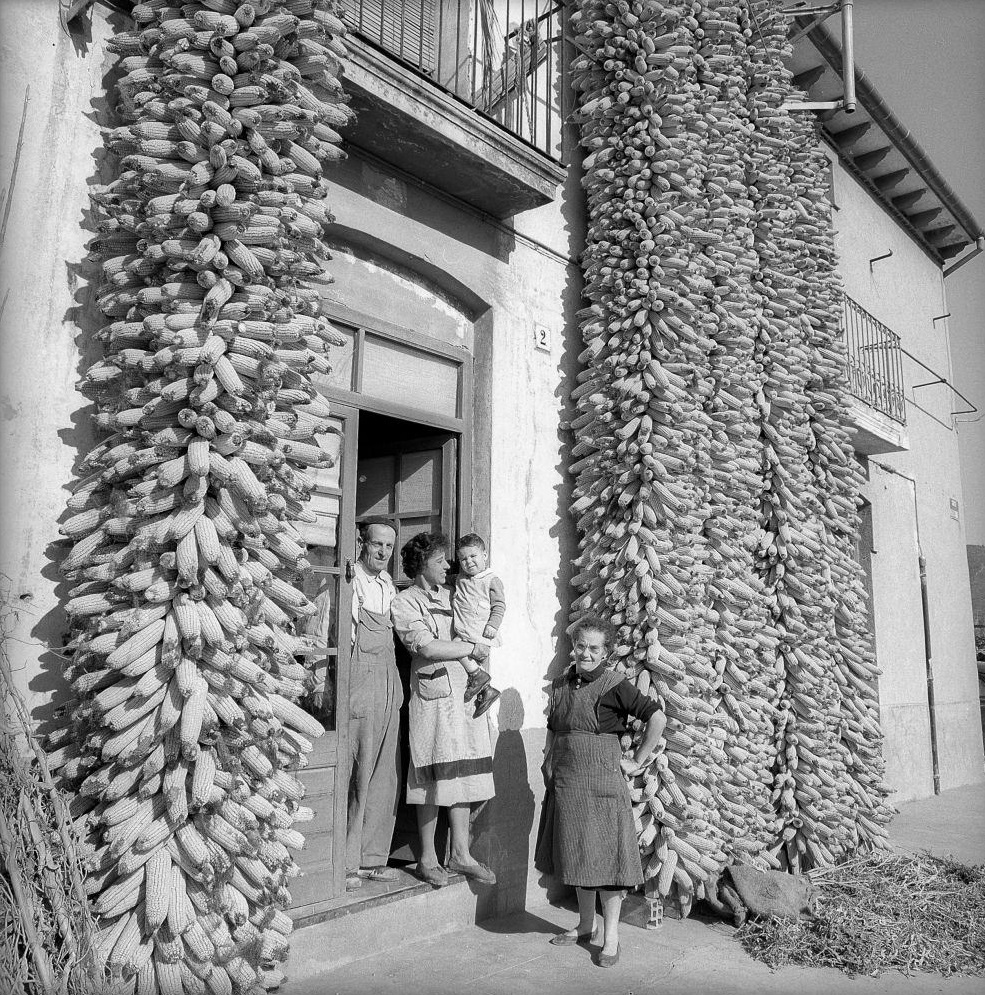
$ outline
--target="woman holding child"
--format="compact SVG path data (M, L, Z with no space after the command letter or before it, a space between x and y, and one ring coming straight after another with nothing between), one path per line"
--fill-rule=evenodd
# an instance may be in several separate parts
M403 571L413 584L394 598L391 611L395 630L412 656L409 710L410 761L408 770L407 803L417 805L421 850L419 876L436 888L447 883L449 870L488 884L495 884L495 874L471 856L469 834L470 805L494 797L493 771L488 719L474 716L474 707L465 701L471 673L488 654L488 642L458 639L453 634L453 603L447 582L449 543L442 533L420 533L401 549ZM447 808L452 847L446 867L442 866L435 848L435 831L440 808Z

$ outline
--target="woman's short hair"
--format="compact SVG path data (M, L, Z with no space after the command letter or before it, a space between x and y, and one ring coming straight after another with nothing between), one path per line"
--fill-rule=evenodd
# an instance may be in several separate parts
M576 642L579 636L587 632L598 632L604 637L606 650L611 650L615 645L617 633L615 628L609 620L596 613L592 613L582 617L571 632L571 639L572 643Z
M406 576L411 579L416 577L425 563L440 549L446 554L449 550L449 540L442 532L427 533L423 532L416 535L403 546L400 552L403 570Z

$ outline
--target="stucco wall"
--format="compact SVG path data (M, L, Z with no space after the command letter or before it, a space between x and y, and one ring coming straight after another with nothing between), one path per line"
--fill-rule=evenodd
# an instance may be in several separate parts
M872 557L876 651L883 673L879 686L888 775L897 802L933 792L924 644L917 553L918 540L925 557L935 686L940 779L942 789L983 780L983 759L957 440L950 413L956 400L946 386L913 387L938 375L952 381L946 321L932 321L947 310L941 270L848 173L835 166L837 246L846 293L901 337L903 348L936 372L931 375L910 358L903 357L909 451L871 458L866 496L873 502L874 550ZM870 260L892 249L893 256L870 264ZM957 518L952 511L951 499L958 502Z
M489 463L489 482L475 481L472 502L477 517L488 504L492 566L504 581L509 604L502 645L492 660L497 686L517 690L524 713L523 728L544 726L542 687L555 655L555 644L566 622L559 603L567 600L567 564L573 545L568 533L560 424L567 394L566 377L578 349L563 336L578 306L578 271L568 260L577 226L566 196L543 208L517 216L515 235L507 226L477 214L381 163L353 157L330 177L336 184L328 200L336 217L338 238L376 257L390 258L443 292L474 322L476 369L474 464ZM391 282L376 281L371 290L372 300L351 281L346 262L337 267L339 299L427 335L434 331L403 308L405 297ZM550 352L534 349L534 327L539 323L550 331Z
M74 384L84 365L76 340L82 327L100 327L88 287L84 245L94 234L84 226L88 208L88 183L102 181L96 151L101 145L99 127L105 120L107 7L94 8L91 32L69 36L59 29L57 0L6 0L0 6L0 118L4 122L0 174L8 195L0 269L0 297L3 301L0 364L3 472L0 476L0 500L5 514L0 549L3 590L14 606L7 647L18 684L38 715L47 701L62 690L59 658L42 647L61 643L66 616L57 608L59 590L51 556L76 459L93 445L94 434ZM23 143L17 140L23 119Z
M571 258L581 237L576 175L556 202L504 223L480 215L378 161L354 155L330 177L336 183L330 197L339 243L368 258L393 260L410 281L415 272L421 286L415 294L392 278L359 288L357 277L370 275L364 264L352 265L347 251L332 270L338 279L332 292L351 306L425 334L437 334L422 316L407 308L416 295L438 292L456 313L472 321L462 341L472 338L475 358L473 516L477 528L487 513L492 567L504 580L508 604L502 647L493 653L492 674L504 696L493 713L496 796L477 817L476 850L498 873L501 885L480 900L478 919L520 908L543 883L531 867L543 788L540 772L545 738L544 685L565 664L556 651L567 621L569 562L576 545L566 510L570 499L564 473L566 437L560 430L578 347L573 335L581 277ZM544 325L551 335L547 353L534 348L534 325Z

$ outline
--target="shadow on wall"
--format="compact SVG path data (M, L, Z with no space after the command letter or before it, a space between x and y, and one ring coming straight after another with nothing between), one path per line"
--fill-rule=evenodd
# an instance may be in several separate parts
M555 583L558 608L552 633L555 651L545 676L544 705L546 715L548 683L563 672L569 662L569 647L567 635L571 603L576 593L569 582L573 574L572 561L578 554L578 535L570 510L573 497L573 480L569 471L572 460L572 448L576 441L567 425L577 412L570 396L582 364L577 360L582 348L578 311L582 305L583 279L581 269L572 262L567 265L563 292L558 304L563 323L562 352L557 365L557 385L554 392L558 420L557 435L560 459L556 469L560 481L556 487L557 519L550 535L559 541L560 567ZM581 168L582 155L577 127L566 123L563 134L564 160L570 164L559 196L569 259L576 259L585 246L585 200L581 182L583 172ZM569 47L569 60L573 55L573 48Z
M499 879L495 889L480 889L476 913L477 920L513 913L524 909L527 891L527 878L530 861L529 842L535 811L534 795L529 783L527 757L521 733L524 722L524 709L519 692L514 688L507 688L501 695L498 712L499 730L494 750L493 765L495 796L485 805L476 818L473 830L478 858L487 861Z
M72 545L69 541L54 538L46 550L47 563L41 572L44 578L54 583L58 605L39 618L30 633L44 650L38 656L38 671L29 684L30 691L42 696L46 702L33 710L37 733L45 735L64 724L63 709L75 697L63 671L72 658L61 650L69 636L69 618L61 606L69 597L69 591L82 580L70 581L61 575L58 565ZM103 277L100 261L92 254L77 262L65 261L65 280L76 304L67 310L63 318L63 328L77 328L78 372L80 378L104 352L95 332L108 322L97 306L97 292ZM92 418L97 409L78 393L79 407L74 411L70 423L58 432L61 442L75 453L72 480L64 481L66 501L73 481L84 478L88 472L82 460L104 437L94 429ZM111 128L120 123L111 102L120 73L114 62L102 77L100 93L90 100L91 111L84 116L102 128ZM69 37L57 31L57 44L73 47L77 58L91 57L91 24L87 16L73 21ZM93 172L85 181L88 188L110 182L119 172L117 160L100 145L92 150ZM83 212L78 225L88 235L98 235L100 217L90 204ZM107 11L105 15L113 33L125 31L129 19L121 12ZM73 514L66 509L59 520L63 521Z

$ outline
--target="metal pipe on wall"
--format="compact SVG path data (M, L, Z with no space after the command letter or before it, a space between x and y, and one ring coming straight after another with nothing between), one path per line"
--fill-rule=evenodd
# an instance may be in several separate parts
M842 0L841 12L842 16L842 50L844 54L843 73L843 84L844 88L843 107L845 113L854 113L857 106L855 87L854 35L853 16L854 0Z

